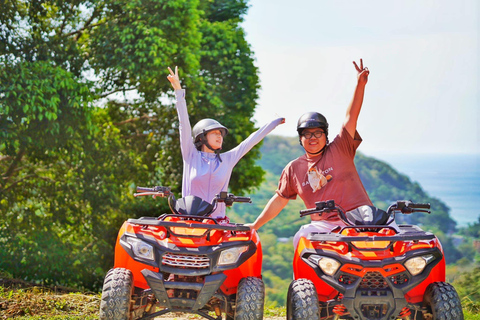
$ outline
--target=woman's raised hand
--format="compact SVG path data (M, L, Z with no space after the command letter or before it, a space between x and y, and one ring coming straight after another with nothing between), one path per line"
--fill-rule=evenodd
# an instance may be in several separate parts
M168 69L170 73L167 77L167 78L170 82L175 90L180 90L182 89L179 78L178 73L178 68L176 65L175 70L175 72L174 73L170 67L168 67Z
M368 80L369 72L368 68L363 66L363 61L364 60L360 59L360 67L357 65L355 61L353 61L353 63L358 73L358 83L361 84L365 85L366 84Z

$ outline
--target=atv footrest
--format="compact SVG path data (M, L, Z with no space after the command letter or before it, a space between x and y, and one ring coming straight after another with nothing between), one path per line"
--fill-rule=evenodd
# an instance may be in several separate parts
M157 273L147 269L141 271L145 279L150 287L156 298L159 306L170 309L174 307L186 308L192 311L197 311L203 307L215 293L228 276L222 273L205 276L205 283L184 282L164 281L163 275L161 272ZM168 298L167 289L194 290L199 292L196 300L184 298Z

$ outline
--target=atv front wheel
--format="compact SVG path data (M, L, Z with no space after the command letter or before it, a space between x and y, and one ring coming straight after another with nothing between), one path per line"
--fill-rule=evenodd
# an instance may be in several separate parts
M108 271L108 272L105 278L103 287L100 308L100 313L99 320L126 320L130 319L131 299L133 288L133 278L132 273L130 270L122 268L116 268Z
M293 280L289 287L287 297L287 320L319 320L319 308L318 297L315 286L311 280L303 279Z
M453 286L448 283L442 282L433 282L427 288L424 297L424 306L427 307L428 313L436 320L463 320L464 318L459 296Z
M241 280L238 286L236 300L236 305L234 319L237 320L259 320L263 319L265 291L263 280L255 277L246 277Z

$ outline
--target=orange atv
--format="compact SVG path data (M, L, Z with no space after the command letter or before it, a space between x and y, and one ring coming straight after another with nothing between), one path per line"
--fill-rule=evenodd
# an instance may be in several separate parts
M221 201L230 206L235 202L251 202L250 198L235 196L223 191L209 203L195 196L189 196L176 200L168 187L138 188L135 196L167 197L172 214L164 214L158 217L145 217L127 220L120 229L116 243L114 268L107 273L104 281L100 309L100 319L151 319L170 312L194 313L211 320L221 320L224 313L226 319L263 319L264 295L264 284L261 278L262 252L259 238L257 232L243 225L237 224L222 225L209 216Z
M459 297L453 286L445 282L445 260L441 244L434 234L422 230L416 225L395 225L395 212L406 214L417 212L429 212L430 204L416 204L409 201L398 201L390 206L386 212L371 206L363 206L346 213L331 200L324 202L316 202L316 208L301 210L301 216L336 211L347 226L339 226L327 233L311 233L306 237L300 238L295 253L293 265L294 271L294 280L288 289L287 306L287 319L301 320L335 319L379 320L396 319L442 319L463 320L463 314Z

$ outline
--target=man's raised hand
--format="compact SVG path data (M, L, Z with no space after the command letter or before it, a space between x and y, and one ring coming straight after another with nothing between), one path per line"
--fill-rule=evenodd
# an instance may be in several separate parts
M353 61L353 63L358 73L358 83L361 84L365 85L366 84L368 80L369 72L368 68L363 66L363 61L364 60L360 59L360 67L357 65L355 61Z

